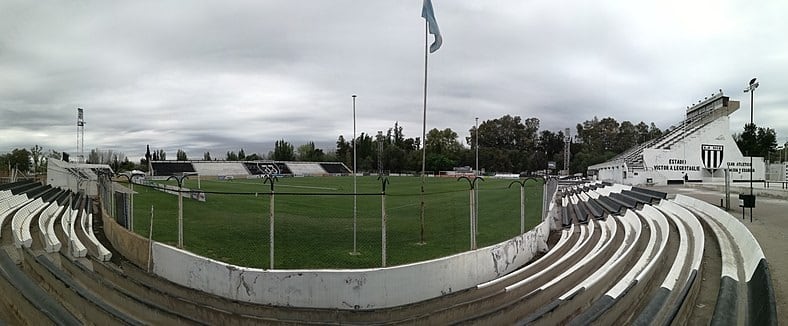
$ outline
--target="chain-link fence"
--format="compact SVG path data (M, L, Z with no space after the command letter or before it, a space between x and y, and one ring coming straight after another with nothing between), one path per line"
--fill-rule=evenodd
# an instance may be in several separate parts
M152 234L153 240L175 246L179 245L179 209L182 213L182 248L200 255L241 266L282 269L311 268L366 268L404 264L437 258L470 250L475 240L477 248L502 242L521 233L521 185L513 185L511 180L491 179L477 180L475 189L471 190L467 181L449 178L391 177L383 193L382 181L372 177L358 178L357 193L353 194L352 177L308 177L271 180L275 187L260 180L203 180L199 191L195 180L186 180L183 185L183 197L180 209L177 196L164 192L161 184L178 185L173 181L159 181L148 184L133 184L134 194L119 185L130 186L127 179L113 185L107 179L99 183L101 202L119 224L147 238ZM525 231L542 221L544 195L542 180L524 182L525 206ZM206 201L190 200L194 191L202 192ZM475 205L471 205L471 191L474 191Z

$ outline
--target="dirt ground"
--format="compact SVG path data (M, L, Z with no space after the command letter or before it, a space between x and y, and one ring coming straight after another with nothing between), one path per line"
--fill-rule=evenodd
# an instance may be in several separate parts
M737 194L731 193L732 202L730 214L745 224L758 241L766 257L769 266L772 282L775 290L778 318L788 317L788 200L772 198L764 196L758 196L756 200L756 206L753 210L753 219L751 223L749 208L745 214L745 219L742 219L742 213L741 208L737 207ZM683 194L703 200L716 206L720 206L720 199L724 197L724 193L715 190L700 188L687 188L680 186L670 186L668 187L654 187L652 189L675 194ZM788 194L788 191L782 190Z

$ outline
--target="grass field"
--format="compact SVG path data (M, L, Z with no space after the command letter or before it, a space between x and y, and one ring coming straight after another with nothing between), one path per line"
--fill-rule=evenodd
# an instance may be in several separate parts
M353 250L353 195L353 177L301 177L297 178L281 178L275 185L275 269L315 268L357 268L380 267L381 260L381 184L375 177L357 177L359 194L376 194L357 196L357 255L349 255ZM239 179L225 181L201 180L201 189L207 192L205 203L184 198L184 248L200 255L237 265L262 268L269 268L269 197L270 186L259 179ZM391 266L436 258L465 251L470 248L469 185L467 181L450 178L427 178L425 182L425 215L424 244L420 243L419 207L421 180L417 177L391 177L386 196L387 230L387 265ZM520 232L520 192L517 183L508 189L511 180L485 179L479 186L478 248L507 240ZM136 195L134 199L135 231L144 237L148 236L151 206L154 211L154 240L177 245L177 197L135 184ZM542 191L542 183L529 181L526 187L526 229L540 223ZM188 179L183 187L197 189L197 180Z

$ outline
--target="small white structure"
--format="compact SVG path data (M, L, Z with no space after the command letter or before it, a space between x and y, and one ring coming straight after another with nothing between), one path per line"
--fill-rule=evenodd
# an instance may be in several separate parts
M84 191L89 196L96 196L98 192L97 186L98 178L98 173L105 173L112 176L114 173L109 165L103 164L95 164L71 163L56 159L49 159L47 165L47 184L54 187L58 187L76 192Z

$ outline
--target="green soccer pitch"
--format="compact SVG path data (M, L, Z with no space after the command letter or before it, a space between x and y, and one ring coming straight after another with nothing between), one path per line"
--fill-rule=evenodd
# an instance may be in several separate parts
M353 177L305 177L279 178L275 184L274 269L337 268L368 268L381 266L381 182L374 176L357 177L356 250L354 255L353 212ZM184 249L200 255L235 265L260 268L269 268L270 185L259 179L221 180L201 178L200 189L206 192L206 203L183 198ZM386 190L387 238L387 267L432 259L470 250L469 182L454 178L426 178L424 184L425 209L423 243L419 216L421 178L417 177L390 177ZM510 180L486 178L478 182L478 229L477 242L479 248L504 241L517 235L520 230L520 186ZM134 210L134 231L148 238L151 212L153 206L153 240L173 245L177 245L177 197L140 185L135 185ZM526 184L526 231L541 222L542 182L530 180ZM184 181L184 188L198 189L196 176Z

